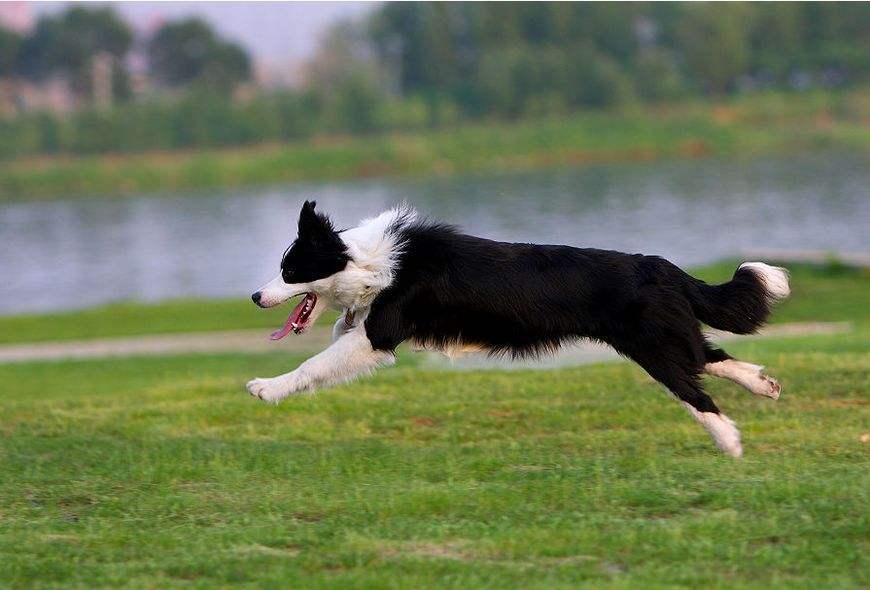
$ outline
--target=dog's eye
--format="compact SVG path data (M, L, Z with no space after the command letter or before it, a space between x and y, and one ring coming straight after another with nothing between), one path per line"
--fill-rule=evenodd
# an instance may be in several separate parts
M284 282L289 284L293 281L291 281L292 276L290 270L286 269L282 269L281 274L282 278Z

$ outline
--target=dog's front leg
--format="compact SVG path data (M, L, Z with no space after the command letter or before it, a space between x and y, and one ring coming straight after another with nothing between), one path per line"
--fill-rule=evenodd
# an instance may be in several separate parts
M312 391L319 387L325 387L345 382L363 374L369 374L379 366L392 364L395 358L393 353L374 349L366 334L364 325L360 324L338 338L330 347L301 364L296 370L273 378L258 378L248 382L247 387L250 394L267 402L276 403L287 396L304 391Z

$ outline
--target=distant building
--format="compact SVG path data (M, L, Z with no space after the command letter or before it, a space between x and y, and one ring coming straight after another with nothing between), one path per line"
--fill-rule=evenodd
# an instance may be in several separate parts
M127 56L125 60L125 68L129 77L130 90L133 96L138 98L149 94L152 90L152 83L149 74L148 65L148 61L143 48L139 46L141 44L135 44L132 50Z
M304 84L306 74L304 65L296 61L277 61L279 60L265 61L255 61L253 65L253 81L257 87L270 90L299 87Z
M73 110L76 106L76 101L68 81L61 76L54 76L44 81L36 82L17 78L0 80L0 116L11 116L24 111L34 111L45 110L64 113ZM25 35L34 28L35 20L29 1L0 1L0 26Z
M34 19L29 7L29 3L24 1L4 1L0 3L0 26L13 30L19 33L25 33L31 30L34 24Z
M3 113L8 115L28 111L49 111L57 113L67 113L73 111L78 105L68 80L60 76L55 76L44 81L38 82L23 80L15 80L12 85L12 97L11 112Z
M114 57L110 54L106 52L100 52L92 57L91 62L91 83L93 104L98 108L103 109L109 108L112 104L113 100L113 71Z

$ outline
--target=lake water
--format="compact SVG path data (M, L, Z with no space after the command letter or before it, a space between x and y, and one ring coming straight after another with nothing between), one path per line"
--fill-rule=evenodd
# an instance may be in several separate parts
M698 265L756 249L870 251L870 158L861 155L828 154L749 160L702 160L590 166L570 170L413 180L380 180L298 184L254 190L116 198L95 198L0 204L0 314L79 308L116 300L157 300L180 297L244 297L277 273L281 253L294 236L300 202L311 197L343 228L404 199L424 213L457 224L472 233L496 239L587 246L662 255L681 265Z

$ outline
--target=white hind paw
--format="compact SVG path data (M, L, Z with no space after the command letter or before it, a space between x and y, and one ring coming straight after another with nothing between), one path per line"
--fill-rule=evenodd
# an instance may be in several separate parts
M707 431L713 440L718 449L725 454L735 458L740 458L743 452L740 432L733 421L724 414L711 412L700 412L686 402L682 403L692 415Z
M761 396L768 397L775 400L779 398L781 393L781 386L775 379L763 373L763 366L727 358L726 360L714 363L709 363L705 366L705 370L708 374L730 380L740 385L752 393Z
M765 396L775 400L779 399L781 392L781 386L775 379L763 373L759 373L759 385L757 389L753 389L752 392L758 395Z

